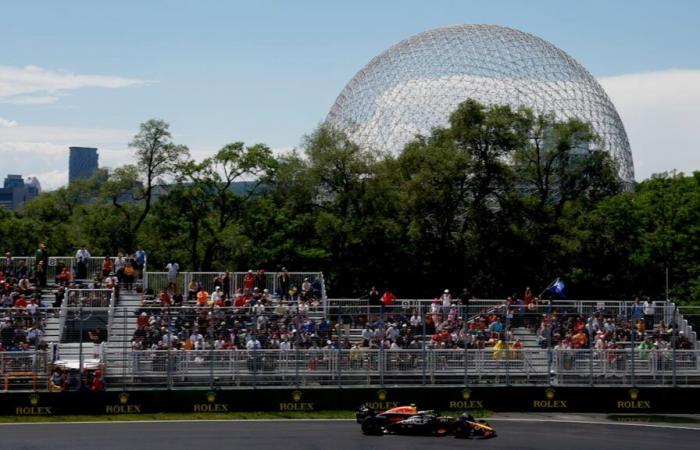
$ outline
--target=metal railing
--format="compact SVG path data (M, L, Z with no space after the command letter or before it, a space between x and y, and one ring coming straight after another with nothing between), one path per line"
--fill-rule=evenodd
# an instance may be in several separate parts
M278 311L276 302L261 309L250 307L164 307L156 301L135 307L126 307L115 304L112 290L68 290L58 317L54 308L42 307L33 314L22 308L0 309L0 317L42 328L46 322L60 322L59 337L69 329L80 331L59 346L62 360L80 360L78 367L92 354L104 367L108 389L138 387L160 389L184 387L317 386L470 385L474 384L521 385L559 384L564 385L700 385L699 351L676 346L681 332L689 339L694 338L692 315L700 310L656 301L653 321L656 326L662 319L670 326L657 347L641 346L642 336L651 337L656 331L646 331L612 349L580 348L557 348L551 340L542 349L532 342L525 348L516 348L513 336L501 331L502 346L495 348L486 343L490 333L474 330L484 341L470 340L466 347L465 340L471 332L464 320L484 312L500 317L506 330L511 326L525 329L555 310L563 317L590 317L597 312L629 324L634 317L632 301L560 301L539 304L530 311L520 306L506 307L504 300L471 300L469 310L456 303L448 308L431 300L399 299L391 307L369 306L367 300L333 299L300 313L295 302L287 303L287 311ZM56 354L39 349L22 352L4 352L8 389L27 389L35 382L40 390ZM389 348L385 334L391 322L404 325L415 312L420 318L419 324L401 332L405 339L399 348ZM435 337L438 331L425 325L434 317L439 321L451 320L458 337L444 349ZM137 317L144 311L147 317L148 345L144 348L136 344ZM285 350L270 348L270 339L279 339L284 332L292 348ZM362 333L367 324L381 337L368 339L370 346L362 346ZM190 347L183 345L197 327L203 336L200 344ZM262 340L261 348L245 349L250 338ZM226 338L239 349L221 349ZM212 279L217 273L199 273L194 276ZM88 332L97 329L106 335L95 337ZM315 322L307 333L308 319Z
M52 281L56 280L62 268L67 267L73 276L77 275L78 263L76 257L66 256L49 256L46 270L47 274L47 280ZM27 275L36 268L36 258L25 256L12 256L12 268L14 272ZM86 277L80 279L87 280L92 280L97 276L102 274L104 256L88 257L85 266ZM3 259L0 263L0 269L5 269L5 262ZM111 257L113 264L116 257ZM146 264L144 264L144 271L146 271ZM112 270L116 273L116 268Z
M449 350L431 349L405 349L397 350L361 348L342 350L327 348L284 350L151 350L129 351L123 354L113 349L107 350L104 357L108 389L136 389L286 387L412 386L510 385L671 386L700 384L699 352L692 350L669 352L632 353L628 350L545 350L533 349L497 351L492 349ZM45 390L52 366L47 352L2 352L0 356L0 374L5 390ZM122 371L120 365L127 365L128 371ZM549 372L549 360L555 361Z
M175 284L180 293L187 294L191 282L196 282L205 290L210 293L214 291L216 283L222 284L222 289L232 294L245 285L244 278L248 272L178 272ZM311 283L318 280L320 285L321 298L325 298L325 285L322 272L289 272L290 278L289 287L295 286L300 290L305 278ZM145 276L144 287L153 291L158 292L167 287L170 283L167 272L147 272ZM281 272L264 272L265 282L256 282L255 286L259 286L263 289L267 289L274 295L283 295L280 279ZM227 282L215 280L219 277L226 278Z

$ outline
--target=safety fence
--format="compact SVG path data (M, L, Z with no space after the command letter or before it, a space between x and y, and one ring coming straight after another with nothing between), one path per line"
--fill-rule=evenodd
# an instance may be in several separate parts
M105 256L92 257L86 258L81 266L77 258L69 256L51 256L47 258L46 277L49 282L58 282L58 277L64 267L68 269L74 278L82 280L91 281L103 276L103 265L105 261ZM28 277L37 266L37 261L35 257L20 256L12 257L9 266L4 259L0 261L0 270L5 270L9 268L19 279L23 275ZM118 271L115 266L116 256L110 257L112 269L107 271L107 274ZM144 263L144 272L148 267Z
M361 348L345 350L323 348L286 350L152 350L120 352L107 350L99 370L105 370L107 389L151 389L315 386L340 387L374 386L507 385L671 386L695 386L700 384L699 352L685 350L641 353L629 350L577 351L536 349L496 351L491 349L448 350L430 349L389 350ZM0 357L0 374L6 390L47 390L47 380L56 370L48 352L1 352ZM63 361L63 371L78 375L80 369ZM95 368L85 365L84 375Z
M157 293L167 287L175 288L185 296L190 289L190 285L194 283L202 289L210 293L214 292L216 286L220 286L223 292L229 296L246 286L245 278L248 272L180 272L173 276L165 272L146 272L143 287ZM305 281L309 283L319 298L325 298L325 285L322 272L286 272L289 276L288 280L282 277L283 272L252 272L252 286L260 288L261 291L266 289L275 296L287 296L290 289L295 288L300 292Z
M68 289L65 294L65 298L60 309L60 321L59 330L61 343L79 343L87 342L96 343L108 340L109 325L114 309L117 289Z
M414 311L429 311L432 305L438 304L440 313L447 314L450 308L456 307L461 317L472 318L476 315L494 312L503 314L510 310L512 318L531 318L555 312L559 314L578 315L588 318L598 313L600 317L610 317L632 321L645 318L642 310L643 304L631 301L609 300L563 300L541 301L527 307L523 304L513 304L509 306L505 300L495 299L471 299L466 305L457 300L452 300L449 307L443 307L441 299L397 299L390 307L373 305L366 299L326 299L325 306L326 317L336 317L345 316L349 317L370 316L400 311L407 315ZM700 322L700 307L679 306L672 302L660 301L653 301L651 320L656 325L662 321L668 326L676 324L678 332L682 332L693 343L697 342L697 327Z

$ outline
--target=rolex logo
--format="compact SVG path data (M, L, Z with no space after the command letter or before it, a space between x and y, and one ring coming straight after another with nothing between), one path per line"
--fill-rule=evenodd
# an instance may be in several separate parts
M379 401L385 401L387 397L387 391L385 390L379 390L377 393L377 394Z
M639 391L637 389L633 388L631 390L630 388L628 392L631 400L636 401L639 395Z
M462 395L462 398L465 400L469 400L471 396L471 390L467 388L466 388L461 391Z
M298 402L301 400L302 396L302 392L299 390L293 390L291 396L292 394L292 397L293 401Z
M554 397L556 392L554 388L547 388L545 391L545 395L548 400L552 400Z
M128 403L129 398L129 394L125 392L123 392L119 394L118 399L119 397L119 402L123 405Z
M30 405L32 406L36 406L39 402L39 398L40 398L38 394L31 394L29 397Z
M207 401L210 403L214 403L216 399L216 393L212 391L208 391L206 395Z

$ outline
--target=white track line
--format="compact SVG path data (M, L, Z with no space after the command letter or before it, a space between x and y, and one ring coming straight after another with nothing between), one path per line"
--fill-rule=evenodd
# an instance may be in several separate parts
M661 424L633 422L616 422L612 421L608 422L597 421L577 420L550 419L526 418L499 418L488 418L488 421L522 422L545 423L560 423L575 424L598 425L629 426L645 427L656 428L677 429L700 431L700 426L698 427L678 426L670 424Z
M355 419L176 419L172 420L135 420L131 421L127 420L117 421L82 421L60 422L32 422L0 423L0 426L13 426L17 425L21 426L34 425L79 425L102 424L123 424L172 423L196 423L209 422L213 423L222 422L273 422L277 421L292 422L334 422L355 421ZM511 418L489 418L488 421L546 423L584 424L589 425L624 426L688 430L695 431L700 431L700 427L695 427L679 426L667 424L657 424L630 422L607 422L578 420Z

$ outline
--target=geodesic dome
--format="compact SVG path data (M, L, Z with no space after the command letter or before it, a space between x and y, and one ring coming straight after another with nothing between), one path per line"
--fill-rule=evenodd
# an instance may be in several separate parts
M491 25L457 25L427 31L407 38L377 56L353 77L337 98L326 119L326 124L345 131L352 140L362 147L398 152L418 134L428 135L433 127L447 126L450 114L468 97L487 105L506 104L513 107L526 106L538 112L553 112L559 120L577 118L589 122L602 140L601 148L608 150L619 164L619 176L626 181L634 181L634 171L631 152L624 127L614 106L602 88L586 69L563 51L542 39L514 29Z

